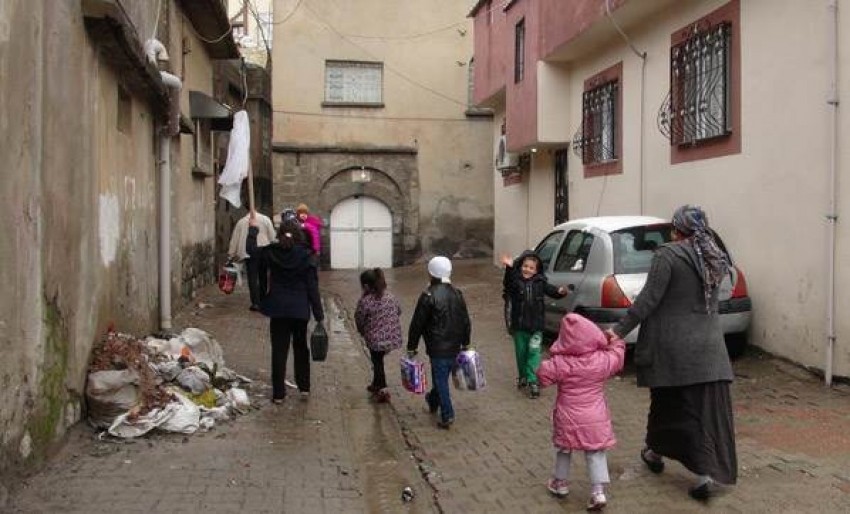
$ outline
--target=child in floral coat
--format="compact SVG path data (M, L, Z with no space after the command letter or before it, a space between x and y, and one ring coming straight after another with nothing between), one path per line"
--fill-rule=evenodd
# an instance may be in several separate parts
M603 509L607 503L604 488L609 481L606 450L616 445L610 414L604 393L604 382L622 369L624 362L625 344L621 338L612 338L609 343L604 333L594 323L575 313L569 313L562 319L558 338L550 349L550 357L542 362L537 373L541 386L557 385L557 396L553 412L553 443L557 450L554 474L547 487L554 496L563 497L569 494L568 482L572 449L584 451L592 488L587 510L596 511Z
M400 305L396 298L386 290L386 283L384 275L380 268L374 268L363 272L360 276L362 295L358 302L355 314L355 322L359 333L363 336L370 353L373 366L373 378L371 384L366 388L377 402L382 403L389 401L390 394L387 388L384 360L386 354L402 345L402 336L400 318L401 310Z

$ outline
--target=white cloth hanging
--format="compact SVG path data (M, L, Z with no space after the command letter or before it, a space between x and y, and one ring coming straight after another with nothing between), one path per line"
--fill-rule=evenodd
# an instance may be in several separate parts
M230 135L226 162L218 183L222 186L219 195L237 208L241 207L241 183L247 176L250 163L250 128L248 115L245 109L234 113L233 126Z

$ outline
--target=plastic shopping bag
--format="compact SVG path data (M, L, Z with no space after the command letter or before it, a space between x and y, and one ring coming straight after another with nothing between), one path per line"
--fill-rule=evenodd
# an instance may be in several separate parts
M477 351L470 349L459 353L456 360L456 365L452 371L452 377L456 388L460 390L478 390L483 389L486 385L483 363L481 359L480 355Z
M427 382L423 362L404 356L400 360L401 381L403 386L406 390L415 394L424 394L427 387Z
M219 289L226 294L231 294L235 287L239 273L238 269L232 262L228 261L220 270L218 280Z

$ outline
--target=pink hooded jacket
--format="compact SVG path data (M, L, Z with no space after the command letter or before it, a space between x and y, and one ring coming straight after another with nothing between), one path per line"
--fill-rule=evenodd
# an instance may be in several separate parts
M621 370L624 364L625 344L622 339L614 339L609 345L603 332L592 322L577 314L569 313L561 321L559 336L550 349L550 357L542 362L537 373L540 385L544 387L557 383L558 389L553 414L553 442L556 447L567 450L600 450L613 447L616 443L609 410L604 394L604 384L607 379Z
M309 232L313 251L318 255L320 252L321 246L320 231L323 224L321 219L309 214L303 222L303 226L306 231Z

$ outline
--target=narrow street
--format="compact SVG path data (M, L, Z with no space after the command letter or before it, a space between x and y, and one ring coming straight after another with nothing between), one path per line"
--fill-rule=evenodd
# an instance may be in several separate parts
M572 495L563 501L551 497L544 488L552 466L549 417L554 391L544 389L540 400L528 400L515 389L512 348L501 321L500 272L486 260L457 261L453 282L464 291L473 321L473 340L485 360L489 387L481 392L453 392L458 419L450 431L438 431L421 398L400 388L395 354L387 362L393 400L389 406L370 403L364 390L369 374L368 361L349 320L360 291L356 271L328 271L321 276L332 346L327 363L313 363L313 393L306 403L290 396L281 407L268 402L269 360L266 318L249 311L244 287L228 297L209 287L177 319L176 328L193 326L209 331L223 347L227 366L255 380L250 391L256 410L194 436L155 435L125 442L101 440L83 423L72 429L64 446L43 471L12 488L4 512L371 512L535 512L583 512L588 489L583 459L573 461ZM735 363L734 397L740 478L738 486L707 504L714 512L846 512L850 507L850 387L824 388L816 377L794 366L753 351ZM661 476L651 475L638 460L648 400L647 391L635 388L634 372L628 369L609 384L608 393L619 445L608 455L612 478L607 513L704 512L708 508L687 498L688 473L672 462ZM424 265L387 270L389 289L400 298L406 327L417 296L427 281ZM412 486L416 496L410 504L401 501L403 487Z

